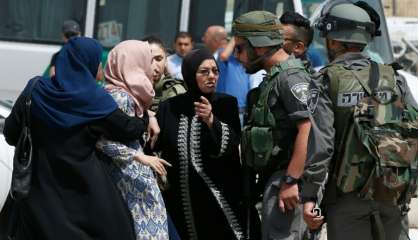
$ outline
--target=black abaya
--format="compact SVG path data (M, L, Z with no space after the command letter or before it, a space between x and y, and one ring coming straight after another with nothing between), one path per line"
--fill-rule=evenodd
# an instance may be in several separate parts
M182 239L242 239L242 225L240 221L239 207L241 198L241 169L238 150L240 127L237 102L234 97L223 94L216 94L210 99L214 116L213 126L211 130L193 114L193 99L187 93L167 100L160 105L157 117L161 130L157 146L162 152L162 158L170 162L173 166L168 169L168 177L170 188L163 193L167 209Z

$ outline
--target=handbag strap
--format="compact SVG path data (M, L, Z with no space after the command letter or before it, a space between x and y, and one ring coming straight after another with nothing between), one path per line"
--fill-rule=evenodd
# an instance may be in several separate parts
M39 80L41 77L38 76L34 78L31 84L28 92L25 98L25 110L23 116L23 126L25 126L29 128L31 123L31 115L30 108L31 106L32 92L36 84Z

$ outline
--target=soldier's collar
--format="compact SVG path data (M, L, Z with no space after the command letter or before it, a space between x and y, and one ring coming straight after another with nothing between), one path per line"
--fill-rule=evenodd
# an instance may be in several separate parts
M288 59L284 61L278 63L273 66L267 74L266 76L269 78L273 77L281 72L291 68L299 68L304 69L305 67L301 60L297 58L292 54L293 55L290 55Z
M330 63L331 64L338 64L343 63L347 61L359 60L368 59L370 58L362 52L348 52L339 56Z

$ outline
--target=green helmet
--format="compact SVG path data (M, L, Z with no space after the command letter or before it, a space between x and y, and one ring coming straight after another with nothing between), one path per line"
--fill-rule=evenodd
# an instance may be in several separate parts
M364 9L354 4L341 1L330 2L330 5L324 7L321 13L321 17L316 26L321 32L321 36L342 42L366 45L371 41L373 36L375 36L377 31L375 23L372 20L368 12Z
M283 40L280 30L281 30L281 26L278 20L277 16L272 13L265 11L252 11L242 15L234 20L232 27L232 34L235 36L246 38L250 43L253 47L267 47L281 45Z

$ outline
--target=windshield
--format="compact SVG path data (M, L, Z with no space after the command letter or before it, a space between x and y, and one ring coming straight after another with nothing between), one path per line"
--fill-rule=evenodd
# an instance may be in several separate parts
M77 22L81 25L81 29L84 29L85 16L84 15L87 4L87 1L81 0L56 0L52 1L48 0L33 0L29 1L25 0L0 0L0 39L4 40L34 42L59 43L63 41L61 31L62 24L66 20L73 20Z
M364 51L371 57L374 61L382 63L389 63L393 62L393 55L392 50L389 39L388 34L386 23L382 6L381 1L371 0L363 0L373 7L379 14L381 19L381 23L380 30L382 31L382 35L376 38L368 45ZM324 39L319 36L317 29L315 29L315 35L314 40L310 47L308 54L311 59L313 67L319 67L329 63L324 44ZM321 0L302 0L303 14L311 20L311 24L315 25L319 18L321 10L324 5L329 2L329 0L325 2Z

